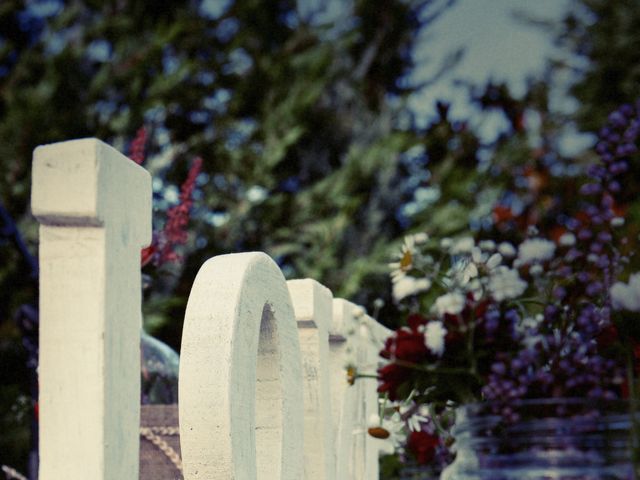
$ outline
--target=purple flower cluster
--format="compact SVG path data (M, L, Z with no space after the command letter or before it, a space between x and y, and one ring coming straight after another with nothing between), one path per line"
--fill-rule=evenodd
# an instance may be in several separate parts
M618 397L623 380L623 372L614 360L599 355L596 341L584 342L579 335L563 335L556 332L545 335L539 335L529 348L522 349L513 357L503 354L498 354L482 392L485 399L496 403L499 413L509 420L518 420L513 408L514 402L526 398L571 397L606 399L613 399Z
M592 181L582 186L583 195L599 195L600 203L592 206L595 214L591 221L595 224L601 224L611 220L614 216L616 207L616 201L624 200L625 194L622 190L621 177L630 170L629 158L638 152L637 141L640 134L640 100L633 105L625 104L609 115L607 123L599 133L599 140L596 146L596 150L602 162L589 168L588 173Z
M620 394L623 382L623 367L613 360L606 358L600 350L603 333L612 331L611 310L608 292L614 278L625 259L616 247L615 228L623 223L623 210L620 203L621 191L621 177L630 170L630 157L638 151L636 142L640 135L640 101L633 105L624 105L610 115L606 126L601 130L596 150L602 161L588 169L590 181L582 186L583 204L579 213L565 222L565 227L574 240L566 245L547 273L555 277L557 281L539 324L514 334L513 340L526 346L514 356L503 353L497 354L482 392L485 399L498 401L503 415L509 418L514 415L510 404L522 398L570 396L579 397L614 398ZM498 323L494 318L486 323Z

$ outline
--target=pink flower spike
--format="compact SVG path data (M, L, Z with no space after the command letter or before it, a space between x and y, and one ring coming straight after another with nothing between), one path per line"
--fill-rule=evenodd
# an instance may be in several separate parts
M129 156L136 164L141 165L145 161L146 157L146 151L147 132L146 127L142 126L138 130L135 137L131 143Z
M192 198L197 177L201 170L202 166L202 159L198 156L194 161L188 173L186 180L182 183L179 199L179 204L169 209L167 213L167 220L164 229L160 232L157 244L158 249L154 262L157 266L166 262L177 262L182 259L174 250L176 245L185 244L188 238L186 227L188 224L190 212L193 202Z

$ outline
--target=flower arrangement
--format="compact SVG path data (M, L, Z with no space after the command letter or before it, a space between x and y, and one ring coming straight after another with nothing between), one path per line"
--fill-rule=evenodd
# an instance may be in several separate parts
M423 464L432 463L437 471L451 462L452 428L455 407L480 401L491 403L496 413L509 422L519 422L522 412L513 406L522 400L549 398L582 398L608 400L630 397L635 410L637 357L639 353L640 325L634 315L640 311L640 273L630 275L627 282L621 280L631 268L634 226L625 223L625 206L629 193L623 190L623 179L637 150L636 143L640 133L640 101L635 106L625 105L611 114L595 148L600 161L588 169L588 179L581 187L575 207L560 214L552 229L543 231L530 224L524 232L499 232L489 237L481 231L474 237L435 239L423 233L406 237L397 260L390 265L394 299L406 316L406 324L395 331L387 340L380 354L384 361L378 372L383 425L400 437L401 453Z

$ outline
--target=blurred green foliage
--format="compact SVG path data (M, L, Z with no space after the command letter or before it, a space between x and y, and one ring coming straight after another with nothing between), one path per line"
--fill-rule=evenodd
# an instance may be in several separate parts
M166 210L175 203L175 187L185 178L190 159L199 154L204 160L204 173L200 176L183 264L144 271L154 278L143 305L147 327L175 348L179 348L181 322L190 284L203 261L216 254L262 249L273 256L289 277L315 277L339 294L363 302L388 290L385 265L389 242L400 236L407 222L397 213L411 191L401 154L419 141L404 102L411 89L405 79L413 67L411 49L420 31L429 26L452 0L356 1L326 20L321 11L301 14L295 1L259 1L215 2L173 1L7 0L0 7L0 160L5 173L0 179L0 199L14 219L34 254L37 250L37 227L28 210L31 154L36 145L95 135L126 153L137 129L145 125L150 133L146 166L153 174L157 230L163 225ZM13 414L18 391L28 392L20 335L12 319L19 304L37 302L34 286L24 280L25 264L10 245L1 245L4 262L0 271L1 365L17 365L0 378L8 393L2 395L1 412L23 432L27 422ZM3 436L15 449L0 447L0 462L24 466L24 446L17 443L15 435Z
M574 69L579 78L571 87L571 94L579 102L576 117L582 128L594 132L602 126L608 114L621 104L640 98L640 8L636 0L574 0L563 22L563 27L558 36L558 44L575 53L568 65Z
M469 230L500 230L495 207L504 206L520 223L547 222L579 186L571 169L590 158L566 159L559 148L563 130L573 117L556 109L550 92L568 64L555 63L541 78L531 80L526 95L515 99L506 85L471 86L471 97L481 112L500 114L506 124L500 135L488 141L475 132L472 122L451 119L446 104L437 104L431 123L423 129L405 102L415 88L407 79L414 67L412 53L419 35L427 31L454 0L354 0L333 16L299 7L295 0L215 2L187 0L3 0L0 4L0 161L4 173L0 178L0 201L9 211L34 254L37 250L37 225L29 215L30 159L36 145L90 136L97 137L126 153L137 129L145 125L149 132L146 166L154 177L155 226L159 229L194 156L204 158L182 264L145 269L154 282L145 293L144 314L146 328L178 350L184 308L192 280L201 264L212 255L253 250L264 250L278 262L288 278L313 277L331 288L335 294L368 306L379 296L387 301L380 319L393 327L395 320L386 263L407 231L426 231L435 236L453 235ZM639 7L635 1L576 0L562 26L554 26L559 45L583 60L570 92L579 103L577 118L582 128L594 131L614 105L637 98ZM28 415L20 415L28 397L24 351L13 318L20 304L37 302L37 291L25 273L26 265L10 244L0 244L0 455L0 461L25 469ZM437 70L444 73L461 54L456 51ZM536 130L529 129L526 119L538 118Z

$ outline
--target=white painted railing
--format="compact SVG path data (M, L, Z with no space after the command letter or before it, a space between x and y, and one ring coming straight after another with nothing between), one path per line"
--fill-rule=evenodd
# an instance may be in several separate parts
M185 480L205 479L333 480L378 478L378 454L382 442L366 434L366 419L377 410L376 379L360 379L353 387L346 384L346 360L353 357L363 370L374 371L378 351L388 332L356 306L342 299L334 299L328 289L313 280L285 280L278 266L263 252L216 256L205 263L195 279L186 310L182 342L179 387L180 442ZM40 480L138 480L140 388L140 251L151 239L151 202L150 175L111 147L92 138L39 147L34 153L32 211L40 223Z

